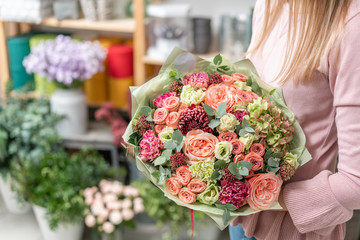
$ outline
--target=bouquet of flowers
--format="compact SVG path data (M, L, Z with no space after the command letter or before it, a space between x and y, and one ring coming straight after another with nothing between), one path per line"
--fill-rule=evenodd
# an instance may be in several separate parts
M141 87L132 88L133 111L133 119L124 136L126 142L138 148L137 167L171 199L180 205L206 213L216 222L220 229L225 228L236 216L252 214L260 210L281 208L277 201L283 182L290 179L298 167L311 159L310 155L306 149L304 134L293 113L285 106L280 89L274 89L260 80L254 67L248 59L233 64L219 55L215 56L211 61L201 59L180 50L174 50L162 68L159 75Z
M43 77L46 77L50 81L54 81L61 88L77 88L86 80L90 78L95 74L104 69L103 63L107 53L98 42L72 40L69 36L58 35L56 39L51 39L44 41L37 45L31 48L31 54L24 58L23 64L28 73L36 73Z
M85 200L85 204L89 207L86 211L85 223L87 227L95 228L100 232L107 234L112 234L116 229L123 225L133 227L134 225L133 221L134 215L144 211L143 199L139 195L139 190L131 186L124 186L120 181L113 181L103 180L99 182L99 187L95 186L87 188L83 191L83 193Z

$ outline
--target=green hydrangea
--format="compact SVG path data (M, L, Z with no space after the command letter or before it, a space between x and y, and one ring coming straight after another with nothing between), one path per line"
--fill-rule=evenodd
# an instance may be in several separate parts
M246 82L237 81L232 84L236 86L237 86L243 90L244 91L252 91L252 89L249 85L248 87Z
M216 144L214 154L215 152L215 156L217 159L226 161L228 164L230 161L232 148L232 144L231 143L226 141L223 141Z
M209 181L213 172L214 172L214 162L213 160L209 160L207 161L202 161L194 163L189 167L191 174L192 178L195 178L204 181Z
M192 104L198 105L203 101L205 97L205 93L203 90L199 89L197 89L197 90L189 85L185 85L182 90L180 97L180 102L185 105L189 106Z
M214 183L208 183L207 188L201 193L197 195L197 200L202 203L210 205L214 204L218 199L219 195L219 188L217 185L216 187Z
M236 128L236 125L240 124L236 117L232 114L230 113L226 113L225 115L220 118L220 124L217 128L218 133L219 132L228 131L234 132Z
M289 152L288 153L287 152L283 158L285 162L286 161L292 165L296 168L298 168L300 164L299 164L297 160L297 155L295 154L293 154Z
M247 108L249 112L251 112L255 113L255 112L259 114L267 110L269 105L267 101L261 98L254 98L252 102L248 104Z
M159 136L158 134L160 140L165 143L166 142L172 139L173 134L174 130L172 127L165 127L159 134Z

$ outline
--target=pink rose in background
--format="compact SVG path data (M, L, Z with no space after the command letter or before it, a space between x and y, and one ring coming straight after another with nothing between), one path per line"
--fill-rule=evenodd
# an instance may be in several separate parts
M165 108L160 108L156 109L153 115L153 121L157 124L165 124L167 116L168 116L168 110Z
M188 132L185 139L184 143L184 147L183 150L185 155L190 159L190 163L195 162L204 161L208 159L213 159L215 155L214 151L215 149L215 145L219 142L218 138L213 135L209 133L207 133L201 130L193 130L189 132Z
M113 210L115 211L111 211L109 217L110 222L115 225L116 225L120 224L123 220L121 212L117 210Z
M234 139L231 141L229 142L231 143L233 147L232 152L232 154L237 155L242 153L244 149L244 144L238 139Z
M117 195L116 195L113 193L108 193L104 195L103 199L105 203L113 202L117 200L118 199Z
M132 201L129 199L124 199L122 202L122 208L131 208L132 206Z
M196 194L192 192L187 188L185 187L186 188L182 188L179 193L178 196L182 202L183 201L185 203L190 204L194 203L196 200Z
M180 105L180 101L179 97L174 96L170 96L172 97L169 97L164 100L163 107L169 111L167 112L172 112L177 111Z
M172 112L167 116L166 121L166 126L171 127L174 129L177 129L178 127L179 122L180 118L180 114L177 112Z
M106 207L110 210L120 210L122 207L122 201L112 201L114 202L110 202L106 204Z
M105 222L102 226L104 232L108 234L112 233L115 229L115 227L112 223L108 222Z
M145 210L144 207L143 203L138 203L140 204L134 204L134 212L137 213L143 212Z
M118 196L122 193L124 187L120 182L116 181L114 181L112 185L112 192Z
M123 219L126 221L128 221L134 218L134 214L133 210L132 210L128 208L124 209L123 208L122 213Z
M226 131L224 131L220 133L218 137L219 141L227 141L229 142L237 138L237 134L234 132Z
M177 195L182 187L182 185L178 179L174 178L170 178L168 179L167 179L165 183L166 187L170 194L175 195Z
M86 226L91 228L91 227L95 226L96 222L96 220L95 216L91 215L87 215L85 218L85 222Z
M273 202L277 200L280 192L283 181L279 176L271 172L264 174L259 174L249 179L249 189L250 187L249 194L247 200L248 203L253 210L264 210L269 208Z

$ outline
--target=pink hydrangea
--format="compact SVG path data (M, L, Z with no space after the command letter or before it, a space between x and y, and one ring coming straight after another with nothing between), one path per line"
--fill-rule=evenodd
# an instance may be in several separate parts
M222 186L222 189L219 194L219 201L224 204L232 204L238 208L245 204L247 196L249 195L249 187L248 183L245 183L239 180L234 180L236 181L229 182L224 186Z
M141 142L140 143L141 150L140 152L141 160L145 161L149 160L151 161L155 159L157 157L161 155L161 150L163 149L164 145L164 144L160 139L155 136L152 130L147 130L149 131L146 131Z
M197 73L192 73L185 76L183 80L183 84L186 85L190 85L190 86L205 90L206 89L208 88L209 84L209 78L207 73L203 72L195 72Z
M171 91L170 91L166 93L165 93L162 95L156 98L155 102L154 100L154 105L159 108L163 107L164 100L169 97L174 96L176 96L176 93Z

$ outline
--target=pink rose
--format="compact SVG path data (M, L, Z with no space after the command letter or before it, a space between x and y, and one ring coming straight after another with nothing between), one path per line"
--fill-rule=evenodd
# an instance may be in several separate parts
M221 75L222 80L225 84L230 85L235 82L235 78L234 80L231 76L225 75Z
M115 181L114 180L112 187L112 192L118 196L122 193L123 189L123 186L121 182Z
M159 108L155 110L153 117L153 121L157 124L164 124L166 120L166 118L168 115L168 110L165 108Z
M178 195L179 199L185 203L190 204L195 203L196 201L196 194L192 192L187 188L186 187L181 189Z
M200 193L202 192L206 189L207 185L206 183L198 179L192 179L188 185L187 184L187 188L192 192L195 193Z
M122 213L123 219L126 221L130 220L134 218L134 214L133 210L132 210L128 208L124 209L123 208Z
M137 203L139 204L134 204L134 212L137 213L143 212L145 210L144 207L143 203Z
M157 135L159 135L159 132L160 134L162 130L168 126L164 125L160 124L162 125L155 125L154 129Z
M190 163L195 162L204 161L208 159L213 159L215 156L214 149L215 151L215 145L220 141L215 136L209 133L207 133L201 130L193 130L189 132L188 132L185 139L184 143L184 147L183 150L185 155L190 159Z
M118 198L115 194L111 193L106 193L108 194L105 194L103 198L105 203L116 201Z
M180 105L180 101L179 97L174 96L170 96L172 97L169 97L165 99L163 104L163 108L167 109L169 113L170 112L177 111Z
M132 206L132 201L131 200L126 198L126 200L125 198L122 202L122 208L131 208Z
M180 118L180 114L177 112L172 112L167 116L166 120L166 124L168 127L172 127L173 129L177 129L178 127L179 120Z
M113 201L115 202L110 202L106 204L106 207L111 210L120 210L122 206L122 201Z
M218 137L219 141L228 141L228 142L232 141L232 140L237 138L237 134L234 132L226 131L224 131L220 133Z
M170 194L175 195L177 195L182 187L182 185L178 179L172 178L168 178L170 179L167 179L165 183L166 187Z
M102 226L104 232L108 234L112 233L115 229L114 225L113 224L109 222L105 222Z
M249 192L249 196L247 197L247 201L253 210L264 210L269 208L273 202L277 200L280 192L283 181L279 176L271 172L264 174L258 174L248 180L250 189Z
M110 222L114 224L115 225L117 225L121 223L123 219L122 216L121 212L117 210L114 210L113 212L112 210L109 216L109 218Z
M252 164L251 169L253 171L257 171L261 169L262 169L264 162L263 158L258 154L253 152L249 152L245 157L244 160L250 162Z
M231 143L233 147L232 152L232 154L237 155L243 152L244 148L244 144L238 139L234 139L231 141L229 142Z
M236 81L246 82L248 79L248 77L240 73L235 73L231 74L231 77Z
M188 166L181 166L176 169L176 175L181 184L185 186L190 182L191 178L191 173Z
M96 220L94 216L92 215L87 215L85 218L85 223L87 227L91 228L95 226L96 222Z

